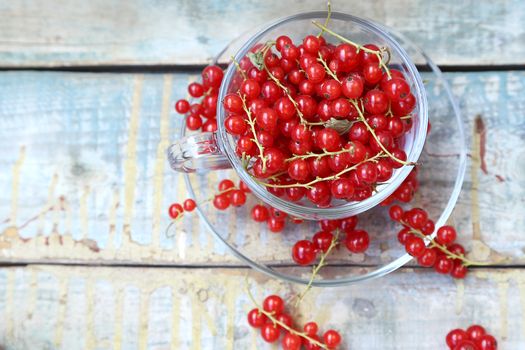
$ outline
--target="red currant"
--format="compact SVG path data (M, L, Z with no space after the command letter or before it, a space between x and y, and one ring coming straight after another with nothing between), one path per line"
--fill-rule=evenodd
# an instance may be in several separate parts
M306 265L310 264L315 260L316 256L314 244L310 241L306 240L300 240L294 244L292 251L292 257L294 261L300 265Z
M249 312L247 317L248 319L248 323L249 323L251 327L258 328L262 327L267 321L268 319L266 315L265 315L256 308L254 308Z
M363 230L355 230L347 232L347 237L345 243L348 250L354 253L362 253L367 250L370 242L369 236L367 232Z
M192 212L195 209L196 205L195 201L193 199L189 198L190 199L186 199L183 203L184 210L188 212Z

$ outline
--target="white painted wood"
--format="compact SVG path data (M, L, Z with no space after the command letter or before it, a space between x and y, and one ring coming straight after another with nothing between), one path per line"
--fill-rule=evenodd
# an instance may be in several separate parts
M169 141L175 138L182 121L172 110L172 102L185 95L184 87L190 78L187 74L162 75L46 73L14 72L0 74L0 150L3 154L0 165L0 260L25 262L52 261L57 262L177 264L234 264L240 262L211 236L196 215L188 216L177 225L175 238L167 238L164 234L169 221L165 211L171 202L183 200L187 195L181 176L169 171L164 151ZM525 156L524 137L524 106L521 92L525 86L525 74L521 72L447 74L462 108L470 151L469 163L463 191L452 219L460 233L460 238L482 261L488 257L497 264L523 264L525 243L524 220L525 172L519 170ZM289 262L289 237L271 234L255 222L239 228L226 214L216 214L211 220L228 223L240 249L258 261ZM424 165L435 168L424 181L435 188L435 196L440 196L440 168L447 165L445 159ZM389 255L371 252L366 261L361 257L340 255L341 262L376 264L390 260ZM480 169L480 135L475 130L475 117L480 114L486 126L484 159L487 173ZM389 246L395 256L401 251L395 242ZM271 250L261 249L261 244L272 246ZM262 236L256 240L252 238L254 231ZM304 228L305 237L314 232ZM208 179L216 179L218 175L212 174Z
M35 266L23 268L0 268L0 344L7 349L188 349L272 349L246 324L245 315L253 306L244 289L246 274L257 301L261 302L264 296L275 293L289 299L301 288L281 283L246 269L186 269L74 267ZM388 277L352 287L312 289L297 310L288 302L288 312L293 314L298 325L313 319L320 324L321 330L338 329L344 337L343 349L370 350L419 349L446 349L445 336L449 330L477 323L484 325L499 341L500 350L525 348L525 271L512 269L479 269L458 286L449 277L405 269Z
M122 1L71 1L56 3L44 1L27 0L23 1L5 1L0 4L0 66L9 67L38 66L114 65L203 64L213 57L229 42L242 33L274 19L304 11L325 10L325 3L319 0L267 1L196 1L188 0L151 2L146 0ZM445 65L510 64L523 64L525 57L524 39L525 29L522 23L525 16L525 4L519 0L497 1L417 1L413 0L393 1L354 1L333 0L333 9L372 19L396 29L411 38L434 58L437 63Z

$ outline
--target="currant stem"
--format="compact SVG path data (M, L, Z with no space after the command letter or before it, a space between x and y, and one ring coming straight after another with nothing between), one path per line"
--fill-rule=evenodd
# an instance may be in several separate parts
M353 104L357 111L359 115L359 120L362 121L377 143L386 154L392 159L401 164L413 166L417 164L414 162L408 162L401 160L396 157L389 151L384 146L380 141L377 136L374 129L369 125L364 116L362 111L359 106L359 105L356 100L352 99L348 100Z
M340 232L337 228L336 233L331 242L326 252L321 252L321 257L318 264L313 268L311 276L309 282L305 288L300 294L296 296L297 300L295 304L295 308L299 305L304 298L307 293L312 287L313 282L322 267L326 266L325 261L333 249L337 246Z
M318 153L308 152L307 154L303 155L296 155L292 157L286 159L285 161L288 162L298 159L306 159L310 158L315 157L319 159L326 156L330 156L347 153L350 153L354 150L348 149L343 149L339 151L329 151L323 150L323 153Z
M357 48L358 52L361 50L372 54L376 55L379 61L379 66L385 69L388 77L390 78L391 76L389 69L383 61L381 50L378 51L367 48L356 43L331 30L325 25L323 25L315 21L312 21L313 24L325 32L330 34L338 39L351 45ZM390 57L390 52L388 56Z
M329 0L327 2L327 16L324 23L324 26L327 27L331 17L331 1ZM321 31L317 36L319 38L324 32L324 30L322 28Z
M342 175L350 171L356 169L360 165L366 162L376 162L378 158L387 157L382 151L374 156L345 169L334 175L323 178L319 177L307 183L299 183L283 185L275 184L271 184L254 179L258 183L266 187L281 188L304 187L311 190L313 184L320 182L338 179Z
M304 332L300 332L290 327L286 324L280 321L274 317L273 313L266 311L259 306L255 300L250 290L247 278L246 276L245 285L246 291L253 304L257 308L258 312L263 314L275 324L273 325L278 325L287 331L291 333L299 336L305 339L312 344L324 349L328 350L329 349L326 345L319 341L309 336Z
M287 88L272 74L268 68L264 64L264 68L268 75L275 84L280 88L281 88L287 97L294 106L295 109L300 119L300 123L307 126L308 122L304 119L304 117L303 113L299 110L298 104L293 98L290 94L288 88Z
M321 62L321 63L324 67L327 74L328 74L334 79L338 82L341 83L340 79L337 76L329 67L325 60L323 58L320 52L318 55L317 61Z
M248 119L247 121L250 126L250 128L252 132L253 138L252 140L254 141L258 148L260 157L262 162L262 168L263 172L266 171L266 164L267 160L265 156L264 155L264 149L263 147L258 140L255 128L255 123L252 117L251 111L249 109L246 104L246 98L239 93L239 95L242 101L243 105L243 109L247 115Z
M492 265L488 262L479 262L473 261L467 258L463 255L459 255L451 252L445 245L440 244L430 237L423 234L421 231L411 228L409 233L412 233L426 241L433 247L437 248L443 252L449 257L453 259L457 259L462 261L465 267L472 266L485 266ZM408 226L405 222L401 222L403 225Z
M233 56L231 56L231 59L234 64L244 79L247 79L247 76L245 71L241 68L239 63L237 62Z

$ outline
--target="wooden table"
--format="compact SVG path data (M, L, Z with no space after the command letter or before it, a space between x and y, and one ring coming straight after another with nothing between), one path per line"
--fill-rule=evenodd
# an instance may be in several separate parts
M180 176L169 171L163 152L182 122L171 109L174 100L186 94L185 87L200 67L241 31L288 13L324 8L322 1L215 1L76 1L57 3L30 0L0 2L0 164L0 341L1 349L269 349L245 323L245 312L252 306L241 288L245 274L253 279L257 297L271 293L289 294L300 287L276 281L246 268L196 223L176 241L166 240L162 233L168 222L164 211L174 198L183 198L186 192ZM345 345L352 349L444 349L444 336L451 329L481 322L500 340L501 349L525 349L525 75L525 3L521 1L341 1L333 1L333 9L368 17L398 29L417 43L444 69L462 109L470 147L469 163L462 194L452 218L461 230L461 240L478 256L488 256L497 266L475 269L462 284L425 270L408 267L379 280L349 287L313 289L300 311L300 319L311 319L344 331Z

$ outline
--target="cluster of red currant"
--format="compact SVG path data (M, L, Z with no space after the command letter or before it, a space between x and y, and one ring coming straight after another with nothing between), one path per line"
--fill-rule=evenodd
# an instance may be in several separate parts
M338 220L321 220L319 223L321 230L313 235L312 240L301 240L295 243L292 249L292 257L295 262L300 265L308 265L313 263L319 253L329 254L332 246L338 245L339 235L342 230L346 235L344 241L346 248L353 253L363 253L368 248L370 240L368 233L364 230L356 230L357 220L356 216Z
M184 201L182 205L178 203L174 203L169 206L168 212L169 216L174 220L179 219L183 216L184 212L191 212L196 208L196 204L194 200L190 198L189 198Z
M282 231L285 228L288 217L294 224L300 224L304 221L298 218L290 217L285 213L272 207L268 207L262 204L257 204L252 207L251 214L252 219L257 222L266 222L268 228L271 232L278 233Z
M190 96L196 99L201 98L200 102L196 102L191 104L185 99L178 100L175 105L175 109L178 113L186 115L186 125L189 130L216 131L217 127L216 115L217 109L218 93L223 77L223 72L220 67L211 65L205 68L202 72L202 83L194 82L189 84L188 89ZM202 119L206 119L205 123Z
M461 329L455 329L449 332L446 337L446 342L450 350L497 350L497 342L494 337L486 332L485 328L479 325L472 325L465 330Z
M391 219L400 223L404 226L397 234L399 242L404 245L407 252L414 257L415 257L420 265L426 267L434 267L435 271L442 274L450 274L453 278L461 279L465 277L468 271L467 266L476 264L465 257L465 250L463 246L455 242L457 235L456 230L451 226L443 226L438 229L435 238L430 237L435 229L435 225L433 221L428 218L428 213L424 210L420 208L415 208L405 211L398 205L394 205L390 207L389 212Z
M311 202L321 207L330 206L332 200L360 201L370 197L378 183L387 181L393 175L393 170L406 164L406 155L400 146L403 136L412 126L411 114L416 102L409 85L401 72L387 67L383 60L384 50L372 44L361 46L343 38L338 45L327 43L323 36L307 35L298 46L287 35L281 35L273 42L258 46L238 63L241 80L234 82L234 92L227 95L222 102L228 116L225 121L225 129L236 137L238 156L250 159L247 170L274 195L287 197L291 201L298 201L305 197ZM339 36L325 28L328 33Z
M239 181L239 187L237 188L232 180L228 179L224 179L219 183L218 187L219 193L213 197L213 204L215 208L219 210L223 210L227 209L231 205L238 207L243 206L246 202L247 197L246 194L251 192L249 188L241 181Z
M260 328L261 335L264 340L270 343L278 341L282 333L284 333L281 343L284 350L298 350L304 347L306 350L331 349L336 349L341 343L342 339L339 333L334 330L329 330L324 333L322 339L317 335L318 331L318 325L314 322L309 322L305 324L302 332L294 328L292 316L285 312L285 304L282 298L276 295L270 295L264 299L263 308L255 308L250 311L247 316L249 325L255 328Z

